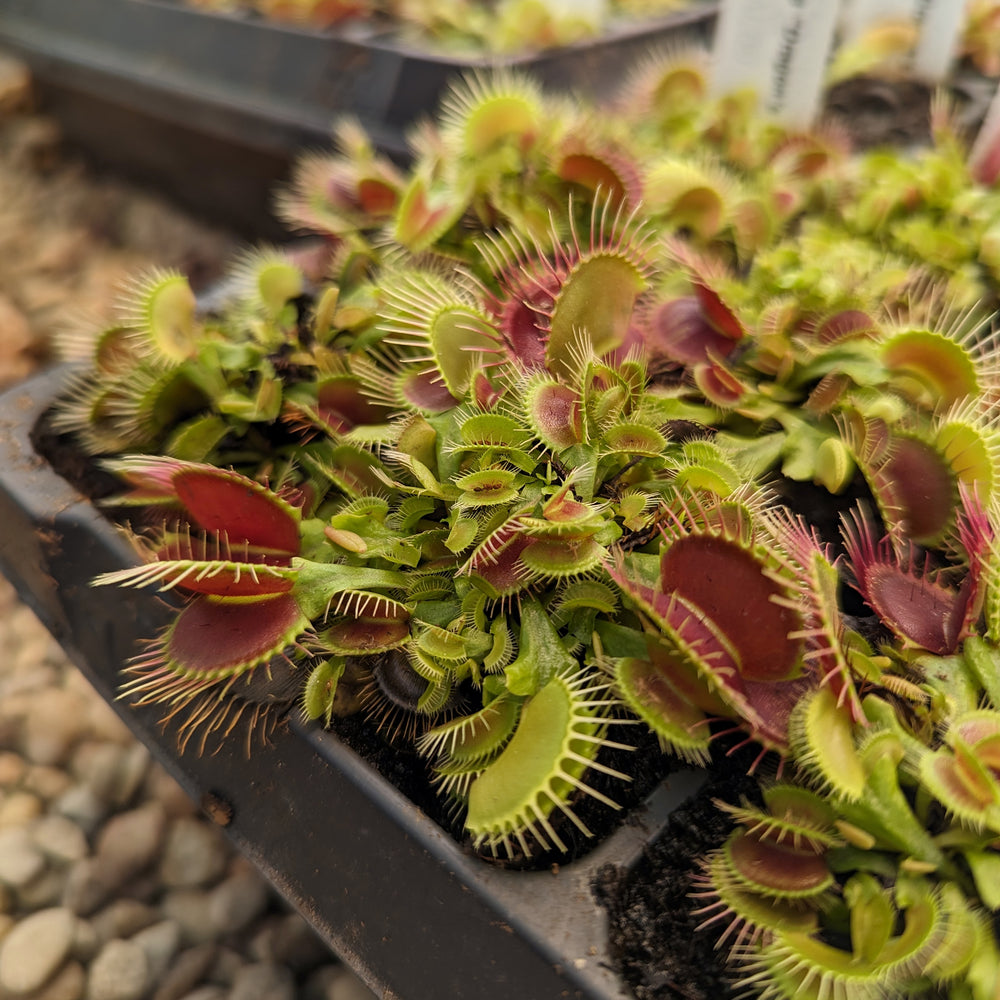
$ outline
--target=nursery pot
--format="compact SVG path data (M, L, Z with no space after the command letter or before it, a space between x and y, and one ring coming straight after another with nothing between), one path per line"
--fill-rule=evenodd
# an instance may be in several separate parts
M509 871L473 856L335 735L292 717L249 757L242 742L224 743L216 753L179 752L175 733L160 724L160 710L136 707L116 697L123 663L167 621L167 607L151 593L90 586L94 575L135 564L136 558L117 528L36 451L32 431L59 392L67 372L55 366L0 394L0 570L131 730L277 889L378 995L406 1000L505 1000L518 995L534 999L625 1000L631 994L614 969L608 943L608 919L592 890L599 871L609 865L629 870L666 825L672 812L697 791L705 772L685 770L670 775L615 831L583 858L539 871Z
M434 111L449 82L474 69L503 66L528 72L544 86L599 95L616 88L631 67L655 47L707 42L714 26L718 3L698 0L689 9L613 29L601 38L554 50L501 58L461 56L416 47L362 22L323 31L273 23L258 17L211 13L166 0L6 0L0 7L0 43L29 63L46 108L59 119L67 138L86 149L97 160L147 182L179 203L256 237L277 235L269 198L298 149L329 146L332 124L344 114L358 119L380 150L397 157L406 157L406 132L417 119Z

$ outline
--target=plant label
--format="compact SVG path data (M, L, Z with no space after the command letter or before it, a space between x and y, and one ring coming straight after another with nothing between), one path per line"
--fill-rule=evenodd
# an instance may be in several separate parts
M916 11L920 29L920 34L913 60L913 70L920 77L934 81L941 80L947 75L956 56L960 33L964 22L965 6L962 0L919 0Z
M756 92L762 109L789 124L805 126L811 123L819 108L827 62L832 48L839 4L824 0L758 0L753 4L740 0L724 0L721 6L715 42L712 84L714 92L719 95L749 88Z

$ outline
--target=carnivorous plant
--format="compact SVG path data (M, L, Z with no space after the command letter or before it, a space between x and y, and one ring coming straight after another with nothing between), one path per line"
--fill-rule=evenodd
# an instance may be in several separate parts
M71 348L87 358L56 418L123 480L122 502L160 512L135 539L143 561L97 582L159 587L185 597L174 624L131 664L124 694L165 708L186 741L230 730L259 682L281 683L319 725L359 711L393 743L418 749L475 846L486 853L559 856L587 797L616 808L608 787L629 779L620 751L644 725L668 752L702 765L723 731L756 745L760 802L724 803L734 831L698 872L692 891L708 925L731 947L734 980L765 997L865 998L934 996L978 1000L997 996L1000 960L992 916L1000 904L1000 593L997 281L1000 195L972 177L945 102L936 103L931 147L854 155L838 131L792 132L758 116L743 95L707 99L702 57L693 52L650 61L635 72L609 109L550 95L512 73L470 77L455 86L434 120L415 131L410 169L383 160L354 123L340 125L337 155L304 157L277 208L312 243L294 250L258 248L238 264L226 298L204 310L181 274L153 273L135 283L114 326Z

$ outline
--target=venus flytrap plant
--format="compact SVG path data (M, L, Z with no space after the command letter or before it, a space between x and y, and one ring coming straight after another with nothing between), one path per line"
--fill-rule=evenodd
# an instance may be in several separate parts
M996 944L984 914L1000 902L990 882L997 870L1000 547L997 542L997 349L991 322L963 305L993 280L976 255L1000 209L995 193L934 178L962 156L953 133L940 128L941 149L895 163L887 152L849 160L836 135L791 133L754 117L741 99L697 100L699 74L670 60L651 64L627 86L618 124L509 73L466 79L414 138L415 161L408 175L380 161L354 127L341 128L338 156L310 159L281 203L287 219L323 237L329 252L325 279L270 251L254 254L230 304L201 316L183 279L171 274L148 282L118 330L96 340L92 364L58 418L96 451L164 447L172 458L130 457L113 465L161 524L137 542L144 563L101 582L159 586L189 597L175 624L136 662L125 692L180 719L183 738L231 730L246 706L256 721L268 677L311 719L336 727L341 716L359 712L394 746L419 750L453 819L479 852L522 859L571 852L590 829L584 801L614 807L631 725L652 732L665 750L695 765L710 762L720 739L753 744L764 804L726 806L739 828L705 863L696 887L708 924L722 927L738 981L766 997L994 996ZM894 231L907 212L932 228L960 215L961 253L941 251L924 270L922 235ZM161 422L130 399L145 369L191 388L191 399L150 389ZM876 189L886 157L906 191ZM218 633L219 643L191 644L193 625Z

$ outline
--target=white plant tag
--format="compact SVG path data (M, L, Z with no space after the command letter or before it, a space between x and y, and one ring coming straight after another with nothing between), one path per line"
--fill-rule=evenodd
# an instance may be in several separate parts
M956 56L960 34L964 23L965 9L964 0L918 0L915 15L920 27L920 35L913 61L913 70L917 76L930 81L941 81L948 73Z
M787 15L789 0L723 0L718 14L714 42L712 78L712 89L717 96L748 88L754 89L759 95L769 90L771 70Z
M839 7L836 0L723 0L717 24L713 57L712 88L716 96L742 89L752 89L757 93L762 109L793 125L804 126L810 123L818 111L826 67L832 45Z

